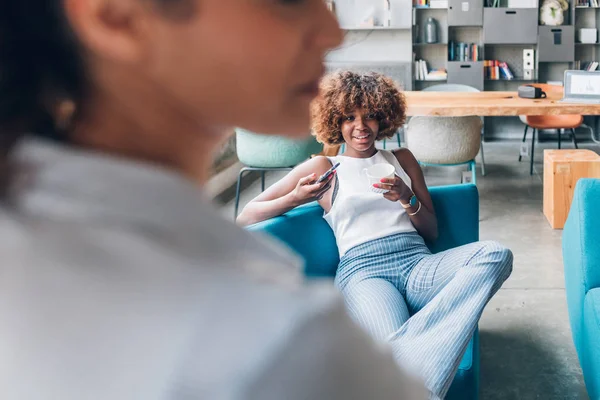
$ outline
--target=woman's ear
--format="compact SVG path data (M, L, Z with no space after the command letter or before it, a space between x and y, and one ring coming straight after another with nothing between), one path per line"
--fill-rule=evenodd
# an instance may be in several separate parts
M100 57L128 63L135 63L140 62L147 56L145 53L149 30L149 21L152 11L143 1L135 0L63 0L66 17L79 41L87 51Z

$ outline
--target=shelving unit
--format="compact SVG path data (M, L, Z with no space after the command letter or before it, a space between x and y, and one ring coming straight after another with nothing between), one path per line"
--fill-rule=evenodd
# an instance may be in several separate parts
M574 68L576 60L597 61L600 57L600 43L578 43L578 30L582 28L600 29L600 7L582 7L577 5L577 0L569 0L570 8L566 11L564 24L558 27L539 25L539 4L531 8L508 8L508 0L499 0L499 7L488 7L488 0L448 0L448 8L414 7L411 0L392 0L392 6L401 15L411 17L408 26L394 27L350 28L353 22L358 24L357 18L351 19L345 14L340 22L348 31L348 35L361 35L360 31L379 31L372 33L362 33L365 39L369 36L375 50L382 48L378 38L387 38L390 52L381 55L383 59L396 58L406 62L406 67L413 70L402 86L409 90L421 90L429 86L444 83L462 83L487 91L516 91L519 85L538 82L562 81L565 69ZM496 117L485 119L487 137L522 138L522 125L516 117ZM449 59L449 45L456 42L473 43L479 46L477 61L453 61ZM510 80L503 79L493 80L484 78L484 60L498 60L506 62L515 78ZM414 59L427 61L429 69L446 68L447 80L415 80ZM438 22L439 43L423 43L423 29L429 16ZM534 74L531 79L524 77L523 52L527 48L535 51ZM377 0L360 0L371 7L380 8L384 2ZM336 0L336 4L343 3L350 7L357 7L358 0ZM355 54L348 51L349 56Z
M598 47L600 43L580 43L577 33L583 28L587 28L598 29L600 26L600 18L599 7L587 7L575 6L572 10L572 24L574 25L575 33L575 56L570 68L576 68L576 62L580 61L581 63L586 62L598 61Z

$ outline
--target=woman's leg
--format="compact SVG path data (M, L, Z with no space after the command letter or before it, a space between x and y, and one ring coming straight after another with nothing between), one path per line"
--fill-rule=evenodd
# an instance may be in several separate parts
M390 335L397 331L409 318L409 314L407 306L399 290L391 283L385 279L377 278L370 278L362 280L350 280L341 290L351 317L377 340L386 341Z
M406 364L422 377L435 398L443 398L451 384L467 345L472 336L485 305L511 273L513 257L511 252L496 242L478 242L436 254L427 256L416 265L406 285L406 301L412 312L416 312L391 338L396 357L402 364Z

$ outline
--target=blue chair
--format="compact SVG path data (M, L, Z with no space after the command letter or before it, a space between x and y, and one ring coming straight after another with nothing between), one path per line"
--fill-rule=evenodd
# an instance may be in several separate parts
M564 228L562 240L567 302L572 333L575 346L581 365L588 393L591 399L600 399L600 200L600 179L581 179L577 182L570 211Z
M307 277L334 277L339 261L339 257L335 238L329 226L323 218L323 210L317 203L311 204L297 208L281 216L248 227L249 230L264 232L280 240L305 260L304 270ZM439 230L439 237L436 242L427 244L433 252L438 252L479 240L479 198L476 186L471 184L429 188L432 197L438 220ZM446 399L453 400L474 400L478 398L479 386L479 340L477 331L468 346Z

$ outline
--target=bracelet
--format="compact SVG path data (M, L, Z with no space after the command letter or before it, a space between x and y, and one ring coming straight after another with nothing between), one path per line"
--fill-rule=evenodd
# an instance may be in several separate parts
M409 216L414 216L420 212L422 205L423 204L419 201L418 209L413 213L408 213Z
M411 204L410 204L413 197L415 197L417 196L413 193L409 199L409 200L408 204L405 204L400 201L399 202L404 209L407 209L411 207Z

